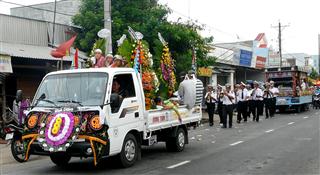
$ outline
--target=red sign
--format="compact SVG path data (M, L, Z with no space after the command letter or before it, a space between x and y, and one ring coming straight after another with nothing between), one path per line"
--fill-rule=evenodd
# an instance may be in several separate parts
M266 60L266 58L265 57L257 56L256 59L256 68L261 69L265 68Z

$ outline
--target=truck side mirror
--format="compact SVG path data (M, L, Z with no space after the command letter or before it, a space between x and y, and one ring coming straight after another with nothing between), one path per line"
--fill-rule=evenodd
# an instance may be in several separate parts
M112 93L110 97L110 104L112 111L113 112L117 112L120 106L120 96L116 93Z

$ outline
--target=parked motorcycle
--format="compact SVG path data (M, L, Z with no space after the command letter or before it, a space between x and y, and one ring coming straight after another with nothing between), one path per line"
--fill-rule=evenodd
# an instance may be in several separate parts
M17 125L13 124L9 124L4 128L5 134L6 132L5 140L9 141L6 143L11 145L11 151L12 155L16 161L21 162L19 163L25 162L26 158L26 154L22 140L22 136L23 128L22 128Z
M313 108L317 109L320 108L320 92L316 92L313 97Z

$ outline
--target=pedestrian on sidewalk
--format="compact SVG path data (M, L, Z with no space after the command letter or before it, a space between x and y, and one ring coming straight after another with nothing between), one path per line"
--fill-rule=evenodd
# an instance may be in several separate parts
M274 81L270 81L270 91L272 92L273 96L271 107L270 113L270 117L274 117L276 110L276 98L277 98L279 94L279 90L278 88L274 86Z
M246 88L245 87L246 85L242 82L241 81L239 90L237 91L236 98L238 102L237 107L237 123L240 123L243 118L245 123L246 121L247 123L247 104L248 92Z
M205 98L207 107L207 111L209 116L209 125L212 126L214 125L214 119L215 105L217 101L216 96L217 98L217 95L214 90L212 85L208 85L207 89L207 93L205 94Z
M259 122L259 116L262 115L263 111L263 92L259 87L259 83L256 81L254 81L254 88L252 94L252 98L254 102L254 110L253 121Z
M223 101L222 99L223 105L223 124L222 128L227 128L227 118L229 115L229 128L233 128L232 127L233 120L232 122L233 116L234 103L233 101L235 98L234 92L231 89L231 85L229 84L225 84L226 90L223 91Z
M220 124L222 127L223 123L223 101L222 103L223 99L223 94L222 87L219 83L217 86L217 101L218 99L217 105L217 109L220 121Z

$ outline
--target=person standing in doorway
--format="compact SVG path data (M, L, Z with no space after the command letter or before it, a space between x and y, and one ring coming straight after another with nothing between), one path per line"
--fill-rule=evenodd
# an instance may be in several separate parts
M279 95L279 89L276 87L275 86L274 81L270 81L270 91L271 91L273 95L271 107L270 113L270 117L274 117L276 110L276 100Z
M205 96L206 106L207 104L207 109L209 117L209 125L212 126L214 125L214 119L215 105L217 101L216 96L217 98L217 95L214 90L212 85L208 85L207 90L207 92Z
M263 112L263 93L261 89L259 87L259 83L256 81L254 81L254 88L252 94L252 98L254 102L254 110L253 121L259 122L259 117Z
M223 118L223 124L222 128L227 128L227 117L229 117L229 128L232 128L233 118L234 103L233 102L235 98L234 92L232 91L231 90L231 85L229 84L225 84L226 90L223 91L223 100L222 98L223 106L223 113L224 111Z

